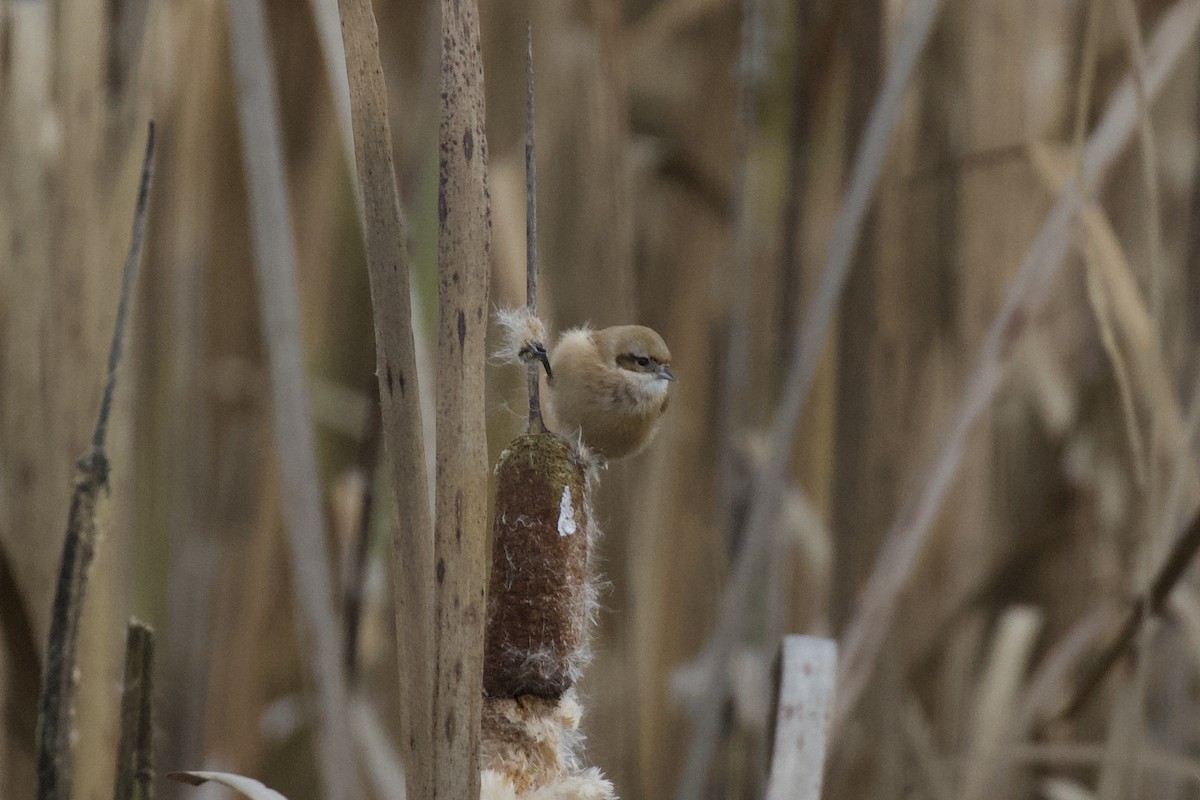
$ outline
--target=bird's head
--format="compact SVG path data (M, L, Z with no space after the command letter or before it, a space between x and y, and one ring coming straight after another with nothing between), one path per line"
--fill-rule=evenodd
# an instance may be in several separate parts
M593 333L593 339L605 362L615 367L654 381L674 381L675 377L670 369L671 355L662 337L650 328L636 325L626 325L607 328Z

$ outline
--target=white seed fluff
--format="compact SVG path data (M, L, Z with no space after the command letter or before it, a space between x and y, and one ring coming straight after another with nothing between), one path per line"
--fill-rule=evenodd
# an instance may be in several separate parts
M561 536L570 536L577 532L577 526L575 518L571 492L569 485L564 485L563 491L560 503L560 510L558 522L558 531Z

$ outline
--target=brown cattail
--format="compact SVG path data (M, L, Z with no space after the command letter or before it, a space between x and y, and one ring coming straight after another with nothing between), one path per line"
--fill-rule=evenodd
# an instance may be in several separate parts
M497 487L484 671L485 698L481 734L481 800L616 800L612 785L596 768L584 766L578 724L582 711L572 687L589 657L588 632L595 605L594 581L589 568L589 549L597 533L589 500L595 468L568 440L551 432L520 435L504 452L497 467Z
M485 653L484 690L489 697L517 697L527 695L556 700L574 683L588 657L587 628L592 605L588 571L588 537L592 529L586 464L567 440L551 432L520 435L502 455L498 465L493 546Z

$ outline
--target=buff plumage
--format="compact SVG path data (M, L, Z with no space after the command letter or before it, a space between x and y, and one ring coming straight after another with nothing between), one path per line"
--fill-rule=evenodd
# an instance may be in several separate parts
M626 325L597 330L577 329L564 332L549 356L553 376L549 381L551 410L558 432L568 436L578 436L587 447L609 461L630 456L642 451L653 438L668 404L670 383L675 380L670 368L671 355L663 339L649 327Z

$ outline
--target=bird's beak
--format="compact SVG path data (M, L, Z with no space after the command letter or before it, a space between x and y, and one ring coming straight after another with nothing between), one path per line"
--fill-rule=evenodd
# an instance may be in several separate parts
M667 365L660 365L658 372L658 376L668 381L676 381L675 377Z

